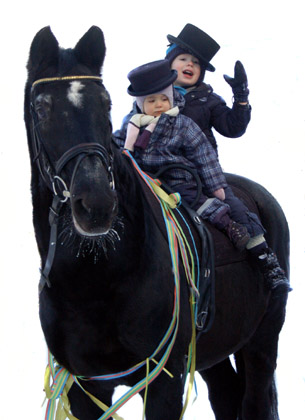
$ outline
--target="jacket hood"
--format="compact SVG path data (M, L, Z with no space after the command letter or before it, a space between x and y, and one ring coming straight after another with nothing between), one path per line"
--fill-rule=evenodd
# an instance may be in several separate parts
M185 100L183 96L175 89L173 89L173 106L178 106L180 112L184 107L185 105ZM143 113L142 112L138 105L136 101L134 101L133 104L133 114L139 113Z

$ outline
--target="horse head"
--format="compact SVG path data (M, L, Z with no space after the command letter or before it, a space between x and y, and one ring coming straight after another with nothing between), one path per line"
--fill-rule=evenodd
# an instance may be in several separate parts
M32 183L32 190L45 189L49 196L55 195L59 197L61 202L67 202L71 213L71 222L78 234L88 237L104 235L110 230L117 213L117 199L112 168L113 156L111 142L112 128L110 120L110 96L103 85L100 73L105 55L105 45L103 33L98 27L92 26L76 45L74 49L61 49L50 28L46 27L38 32L32 42L27 68L28 72L25 100L25 120L28 133L30 154L37 167L33 168Z

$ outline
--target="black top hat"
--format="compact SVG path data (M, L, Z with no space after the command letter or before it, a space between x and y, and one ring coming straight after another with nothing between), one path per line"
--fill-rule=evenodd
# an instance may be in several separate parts
M215 71L215 68L209 62L214 56L220 48L217 42L214 40L207 34L195 26L191 24L187 24L180 33L177 38L171 35L167 35L169 42L176 44L181 47L200 60L201 63L206 66L206 69L210 71Z
M160 60L148 63L136 68L129 72L128 76L127 76L131 84L126 91L132 96L144 96L158 92L159 92L167 87L172 84L177 77L177 73L175 70L171 70L168 60Z

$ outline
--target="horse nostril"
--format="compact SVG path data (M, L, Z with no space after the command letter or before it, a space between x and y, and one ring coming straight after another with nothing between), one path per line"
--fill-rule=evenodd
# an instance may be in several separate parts
M92 212L92 208L86 200L79 198L81 199L74 200L73 206L75 211L79 214L86 215L84 214L90 215Z
M87 204L86 200L80 200L80 205L90 214L92 212L92 208Z
M72 184L71 205L71 209L72 217L75 229L82 235L90 235L88 236L103 234L109 230L117 213L117 200L114 192L106 190L100 190L98 194L95 190L91 189L89 185L85 191L80 190L78 184L75 188Z

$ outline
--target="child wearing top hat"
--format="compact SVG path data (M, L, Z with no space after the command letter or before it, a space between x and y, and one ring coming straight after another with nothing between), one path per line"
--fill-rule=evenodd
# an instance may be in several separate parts
M170 60L160 60L139 67L133 70L128 74L128 78L131 83L128 89L128 93L136 98L137 108L142 112L133 115L128 121L126 137L124 147L134 153L135 157L141 168L145 171L154 173L161 167L173 163L182 164L197 170L203 185L203 190L197 211L203 219L207 220L216 227L226 233L236 247L241 250L247 247L259 264L268 285L271 289L281 286L284 290L289 290L289 283L274 254L267 244L264 237L264 229L255 214L250 213L246 206L236 197L230 201L230 206L226 198L227 184L219 162L217 154L197 124L191 119L181 113L185 105L185 98L173 89L173 83L176 83L177 71L170 68ZM195 196L196 185L190 174L182 169L175 169L166 174L165 180L170 187L181 194L182 198L190 205ZM249 231L259 232L254 238L250 238ZM235 219L243 221L238 224ZM233 214L235 221L231 218Z
M174 101L173 90L173 83L177 77L177 72L170 69L168 60L159 60L139 67L133 70L128 74L128 78L131 83L128 89L128 93L136 98L136 103L141 112L132 116L128 124L124 147L134 153L134 156L141 168L145 171L153 173L157 172L160 167L170 164L183 165L196 170L202 183L202 193L197 206L197 211L203 219L207 220L219 229L224 231L238 249L243 250L250 239L246 228L231 219L229 206L224 203L224 188L228 185L219 163L216 153L198 126L189 118L180 113L184 100L182 96ZM191 205L197 193L197 185L189 172L180 167L167 171L164 176L165 182L176 192L180 192L181 198Z
M248 85L247 76L241 61L236 61L234 78L224 75L225 80L231 87L233 91L234 102L232 108L228 107L223 99L213 91L212 87L204 82L205 71L215 72L215 68L210 62L220 48L219 44L212 38L202 30L191 24L187 24L177 37L170 35L166 36L170 44L166 52L166 57L169 61L172 69L177 69L178 76L175 82L175 87L185 97L185 107L183 113L193 119L199 126L205 134L216 151L217 145L212 129L214 129L222 135L226 137L234 138L242 136L245 132L250 120L251 110L248 99L249 92Z

